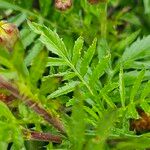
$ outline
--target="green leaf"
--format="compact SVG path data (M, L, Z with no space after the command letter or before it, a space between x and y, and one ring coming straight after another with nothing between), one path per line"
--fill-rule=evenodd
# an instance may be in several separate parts
M0 121L0 127L1 125L0 131L1 135L0 133L0 141L3 142L8 142L6 143L10 142L10 138L12 141L12 135L9 133L11 133L13 129L11 129L15 126L12 125L11 127L10 124L12 123L8 122L10 123L6 122Z
M20 7L19 5L15 4L12 3L12 1L8 2L7 0L7 2L4 0L0 0L0 8L5 9L11 10L15 10L28 15L29 16L31 16L37 18L38 20L46 22L50 25L52 25L52 23L48 20L42 17L41 15L37 14L37 12L35 13L32 11L28 11L30 10L23 8L25 7ZM32 2L30 1L31 2L26 2L28 3Z
M125 69L129 69L133 68L134 69L141 69L146 68L144 69L149 69L150 63L150 61L144 61L140 60L138 61L129 61L125 63L124 68Z
M139 88L145 73L145 70L142 70L139 74L135 81L133 86L132 87L130 94L130 102L133 103L134 99L135 96L138 91Z
M18 40L15 44L11 58L11 61L14 66L14 68L19 72L17 73L21 73L23 76L27 76L28 75L28 71L25 65L24 60L24 49L22 44L20 40Z
M119 84L116 82L109 82L108 84L104 85L104 87L102 89L103 92L108 93L112 91L117 88L118 88Z
M99 93L101 94L103 98L106 102L111 108L116 108L116 106L113 102L113 101L107 94L102 91Z
M57 90L58 87L60 83L61 77L47 76L49 77L42 78L42 81L40 89L40 94L44 94L43 95L54 92L56 90Z
M150 106L146 101L142 101L140 105L141 107L144 111L144 112L149 113L150 113Z
M130 46L131 47L126 48L122 56L121 61L124 62L131 60L135 60L140 57L141 54L142 56L142 53L149 50L150 48L150 35L146 37L145 37L142 39L141 40L139 39Z
M94 110L86 106L84 106L84 110L91 116L96 120L100 119L99 118L97 114L93 111Z
M28 1L24 0L22 0L20 3L20 5L26 8L30 9L31 8L33 4L33 0Z
M5 66L9 68L12 68L12 64L10 63L10 59L11 57L8 52L8 50L1 46L0 47L0 64Z
M121 66L119 76L119 86L121 101L122 107L125 107L125 89L124 80L123 69Z
M130 86L134 84L135 80L138 76L140 72L140 71L135 70L133 71L125 72L124 75L124 80L125 86ZM150 71L148 70L144 72L146 73L145 74L143 80L144 81L150 80ZM117 80L118 82L118 77Z
M140 32L140 30L139 30L135 32L134 32L126 38L119 42L117 42L113 49L116 50L116 48L118 52L122 52L124 49L124 48L128 46L136 39Z
M108 111L104 111L103 114L102 118L100 118L97 125L97 129L96 134L97 132L96 140L95 138L88 144L93 146L91 147L96 150L104 150L105 148L105 143L107 139L112 132L113 128L118 117L117 111L115 110L106 110Z
M47 63L47 67L50 66L63 66L67 65L65 61L63 59L59 58L52 57L48 57Z
M28 55L25 57L25 61L24 59L26 65L28 66L31 65L31 64L34 59L40 52L43 48L43 46L41 42L36 41L34 44L34 46L30 49Z
M18 28L26 19L27 17L28 16L24 13L20 13L14 16L15 17L8 18L8 22L14 23Z
M84 118L86 118L86 116L85 112L83 108L83 98L81 93L77 90L76 92L75 90L75 104L73 105L71 118L70 119L67 123L67 130L68 136L71 142L71 149L74 150L82 150L84 145L85 135L85 122Z
M10 122L11 120L13 124L15 121L16 121L13 115L9 109L6 104L4 104L1 100L0 103L0 116L5 116Z
M79 85L80 82L76 81L73 81L66 84L66 85L61 87L57 90L51 94L47 97L49 99L58 97L65 94L69 93L73 91L77 85Z
M40 10L43 16L46 17L48 14L51 7L50 4L51 4L51 0L39 0L40 8Z
M136 109L136 107L134 103L130 103L132 104L129 104L127 108L126 117L130 119L131 118L138 119L139 117L138 113Z
M36 23L34 23L28 22L29 27L33 30L32 31L36 33L41 35L40 40L48 49L49 50L53 53L63 58L69 57L67 56L69 55L65 46L62 40L62 39L59 38L58 34L54 32L45 26L40 25Z
M32 84L35 85L36 85L37 81L42 77L42 75L44 72L46 66L47 60L47 52L44 50L39 53L39 54L34 60L30 69L30 79Z
M104 72L107 68L110 58L110 56L108 55L102 59L97 65L93 71L91 76L90 77L90 82L89 80L90 85L95 86L95 84L99 78L103 75Z
M66 107L73 106L75 104L76 100L77 99L73 98L71 99L66 103Z
M33 43L36 37L36 34L32 32L29 34L28 35L28 36L23 39L23 42L24 48L28 48L26 47L28 46L32 43Z
M72 64L75 65L77 64L78 60L79 60L81 55L81 51L83 46L84 41L82 37L79 37L75 42L75 43L72 54Z
M94 55L96 48L97 39L94 39L93 43L92 44L84 55L83 59L80 66L82 66L80 68L80 72L83 77L87 72L89 65Z
M4 142L5 141L0 141L0 149L3 150L7 150L8 147L8 143Z
M150 92L150 81L148 81L145 86L141 94L141 98L139 99L143 100L147 97Z
M106 40L107 39L100 39L99 41L98 39L98 44L97 48L98 56L99 61L103 59L103 57L105 57L110 50L109 46Z
M150 1L148 0L143 0L144 3L145 13L148 14L150 13Z

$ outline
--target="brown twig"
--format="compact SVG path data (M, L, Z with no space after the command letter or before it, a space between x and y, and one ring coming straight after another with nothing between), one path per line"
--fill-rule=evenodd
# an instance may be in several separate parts
M31 140L40 141L51 142L49 141L56 143L61 143L62 141L61 137L57 135L52 135L54 134L40 132L27 130L28 129L23 129L23 133L26 139Z
M45 110L42 106L33 100L27 97L25 97L19 93L18 89L11 84L11 83L7 81L1 76L0 77L0 87L5 89L9 91L15 98L22 100L25 104L27 106L33 110L46 120L47 122L51 124L62 133L65 134L65 130L63 125L61 121L60 122L59 118L55 117L49 112Z
M7 95L3 93L0 93L0 100L7 104L9 107L9 103L10 105L15 99L16 98L12 95Z

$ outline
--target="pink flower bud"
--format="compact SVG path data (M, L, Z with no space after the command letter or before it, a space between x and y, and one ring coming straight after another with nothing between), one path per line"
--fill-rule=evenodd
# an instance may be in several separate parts
M58 10L65 11L65 10L70 8L72 5L72 0L55 0L55 6Z
M6 22L7 21L0 21L0 45L5 47L10 51L12 51L15 44L19 37L19 31L18 29L14 24Z

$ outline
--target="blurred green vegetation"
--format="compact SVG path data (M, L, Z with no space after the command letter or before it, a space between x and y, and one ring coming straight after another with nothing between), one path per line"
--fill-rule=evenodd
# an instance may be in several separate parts
M100 1L93 5L86 0L74 0L69 8L63 11L59 10L56 6L57 0L0 0L0 19L5 20L16 25L20 32L20 38L13 48L13 52L9 52L0 46L0 74L19 91L11 104L0 102L0 149L5 150L9 149L14 150L61 149L82 150L122 150L126 149L133 150L145 150L150 148L150 135L149 133L150 119L144 120L145 124L131 130L132 126L132 121L141 117L139 111L140 109L145 113L150 113L150 49L150 0L112 0ZM26 103L27 97L35 102L54 117L59 118L61 122L65 127L65 135L58 131L46 121L44 114L40 115L41 110L33 111L36 105L29 107ZM32 139L30 135L24 134L23 130L45 133L51 133L61 137L62 141L61 143ZM8 95L13 94L17 91L5 88L7 89L0 89L1 93Z

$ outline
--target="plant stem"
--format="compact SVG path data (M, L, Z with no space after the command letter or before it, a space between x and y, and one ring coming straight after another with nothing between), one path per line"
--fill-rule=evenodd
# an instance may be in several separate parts
M50 142L50 141L56 143L61 143L62 141L61 137L57 135L52 135L54 134L40 132L27 130L28 129L23 129L23 133L26 139L31 140L39 141L43 141Z
M75 72L78 77L87 88L91 94L93 97L94 95L94 94L91 88L88 84L83 78L78 71L71 62L66 59L67 64L69 65L71 69Z
M101 37L106 39L107 33L107 2L105 2L100 5L101 6L100 9L100 19L101 17L100 22L101 20L100 25L101 23L100 29L101 33Z
M40 107L40 104L29 98L24 96L25 95L21 95L16 87L14 87L11 83L7 81L2 77L0 75L0 87L7 90L16 98L22 100L25 104L27 106L33 110L37 113L43 118L44 118L44 120L51 124L62 133L65 134L65 130L63 125L60 121L59 118L55 117L49 112L45 110L41 105Z

